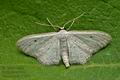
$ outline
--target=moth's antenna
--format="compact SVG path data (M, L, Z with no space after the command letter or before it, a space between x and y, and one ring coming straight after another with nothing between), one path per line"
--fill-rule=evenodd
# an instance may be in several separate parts
M46 26L52 26L55 31L57 29L54 27L61 28L59 26L55 25L52 24L48 18L47 17L47 21L50 23L48 24L37 22L34 23L41 25ZM49 24L50 24L51 25L49 25Z
M72 22L70 26L69 26L67 30L71 28L75 21L77 19L81 17L86 13L84 11L83 13L75 18L72 19L66 22L63 26L64 28L68 23Z
M68 30L71 28L75 21L74 19L71 24L67 29Z
M57 29L54 27L61 28L59 26L53 25L49 19L47 18L48 23L49 21L50 27L51 25L54 29L55 30Z
M50 26L52 25L44 24L46 23L34 22L37 24L45 26Z

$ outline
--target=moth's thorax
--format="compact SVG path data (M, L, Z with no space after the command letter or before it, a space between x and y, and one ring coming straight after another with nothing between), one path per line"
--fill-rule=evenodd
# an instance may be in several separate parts
M65 30L60 30L58 33L57 37L60 39L65 38L69 35L66 35L69 33Z
M61 30L57 33L62 34L64 34L69 33L65 30Z

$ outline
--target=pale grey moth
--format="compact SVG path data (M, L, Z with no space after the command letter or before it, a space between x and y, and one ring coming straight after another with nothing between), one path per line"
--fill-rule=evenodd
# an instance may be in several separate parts
M72 64L84 64L88 61L91 56L99 50L106 46L107 44L111 42L111 38L112 39L110 35L104 32L100 31L81 31L68 31L64 29L65 25L71 22L72 22L69 28L72 26L75 20L83 15L83 14L69 21L62 26L64 27L59 27L60 29L60 31L59 32L55 32L39 34L35 34L24 37L22 39L18 40L17 44L18 48L24 52L25 53L36 58L41 63L47 65L60 64L58 63L62 60L66 67L68 67ZM47 19L48 21L51 25L43 24L40 25L53 26L54 28L57 27L59 26L54 26L49 20L50 19Z

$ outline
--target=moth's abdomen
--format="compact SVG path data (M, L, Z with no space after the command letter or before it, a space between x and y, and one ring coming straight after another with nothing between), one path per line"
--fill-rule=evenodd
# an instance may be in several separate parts
M61 56L66 67L69 67L70 66L68 56L68 51L67 40L64 36L64 38L61 38L60 41L60 46Z

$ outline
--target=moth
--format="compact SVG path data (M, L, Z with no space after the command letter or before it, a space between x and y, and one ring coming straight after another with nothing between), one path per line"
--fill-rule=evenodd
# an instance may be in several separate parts
M110 35L104 32L100 31L95 31L91 30L85 31L69 31L65 30L65 25L71 22L71 24L68 29L73 25L74 21L83 15L83 14L69 21L63 25L63 27L56 26L52 24L48 18L47 19L50 24L50 25L45 24L41 24L41 25L52 26L53 28L58 27L60 29L59 32L54 32L39 34L35 34L26 36L17 41L17 47L25 53L36 58L42 64L47 65L60 64L58 63L62 60L66 68L73 64L84 64L89 60L92 55L104 47L111 42L112 39Z

